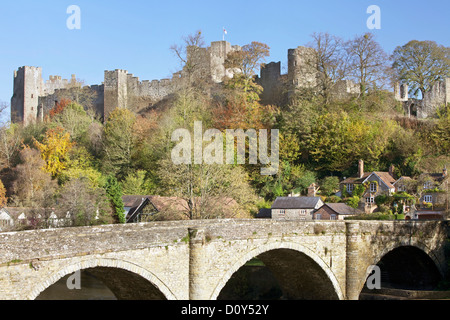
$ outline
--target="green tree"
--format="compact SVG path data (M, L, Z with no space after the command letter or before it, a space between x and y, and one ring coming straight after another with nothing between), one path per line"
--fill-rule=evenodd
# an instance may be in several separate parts
M114 212L116 220L120 223L126 223L126 220L124 206L122 198L122 190L120 185L115 177L111 175L109 175L106 180L104 188L109 199Z
M80 105L76 103L72 102L67 104L61 112L53 116L52 121L55 124L65 129L69 133L72 140L78 143L87 143L87 136L89 127L94 121L94 116L90 114Z
M148 195L155 191L156 186L151 180L146 178L146 171L142 170L137 170L137 171L129 173L125 179L121 184L123 193L125 195Z
M431 89L432 85L437 81L450 77L450 48L440 45L433 41L421 41L413 40L402 46L398 46L394 51L392 56L393 62L393 67L396 72L397 78L408 85L411 94L417 97L420 92L422 96Z
M116 108L109 116L104 127L103 140L104 145L103 166L103 172L114 174L118 179L122 179L125 177L132 166L133 144L133 127L137 117L129 110L124 108Z
M328 176L321 180L319 185L320 185L321 194L325 195L326 196L330 196L336 193L339 189L339 178L335 176Z

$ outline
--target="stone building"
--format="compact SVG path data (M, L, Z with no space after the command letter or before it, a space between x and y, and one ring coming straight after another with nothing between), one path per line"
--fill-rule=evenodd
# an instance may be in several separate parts
M125 70L118 69L104 72L104 80L102 84L82 87L73 74L70 80L64 79L59 76L50 76L49 80L44 82L41 67L23 66L14 72L14 84L13 95L11 99L11 120L15 123L29 124L43 118L61 97L70 94L70 91L83 89L88 95L93 97L89 107L93 109L101 119L106 119L111 111L118 107L130 109L137 112L158 102L175 92L180 86L182 80L188 77L208 77L215 83L221 83L225 77L232 77L236 70L229 70L224 67L225 60L230 52L240 50L240 46L232 46L226 41L212 42L209 48L188 48L188 60L190 65L196 65L196 73L190 75L186 69L173 74L171 79L151 80L142 80Z
M291 220L312 221L314 212L323 206L323 202L320 197L278 197L274 202L271 207L271 218L277 220Z
M438 81L433 85L429 91L425 93L421 100L419 99L409 98L408 91L408 85L404 84L396 83L394 87L394 96L396 100L402 102L404 110L408 117L414 116L420 119L424 119L435 115L438 108L450 103L450 78L447 78L443 81Z
M335 221L339 220L343 220L347 217L358 215L362 213L360 210L353 208L344 203L325 203L323 206L313 213L313 220L331 220Z
M352 195L356 187L361 185L365 186L365 190L361 197L361 201L358 208L366 213L372 213L378 208L375 202L376 197L383 194L390 195L396 191L394 184L397 180L394 176L394 170L393 166L390 167L389 172L381 172L377 171L369 172L364 172L364 164L363 160L359 160L358 165L358 171L357 175L347 178L340 182L340 190L341 194L348 193L346 194Z

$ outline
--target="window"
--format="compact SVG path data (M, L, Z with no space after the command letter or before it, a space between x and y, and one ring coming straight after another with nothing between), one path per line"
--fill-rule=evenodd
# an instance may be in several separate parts
M428 181L424 183L424 189L431 189L432 185L431 181Z
M330 218L330 220L337 220L337 218L335 214L332 214Z
M351 192L350 193L354 190L354 185L352 184L347 184L347 192Z
M374 203L374 197L367 197L366 199L366 203L370 203L370 204Z
M279 214L281 215L285 215L286 211L285 209L281 209L280 211L279 209Z
M370 186L370 192L376 192L377 190L377 184L375 183L371 183Z
M306 215L306 210L305 209L301 209L300 211L300 215Z
M424 201L428 203L432 203L432 195L425 195L424 197Z
M321 220L322 216L321 218L321 214L316 214L316 220Z

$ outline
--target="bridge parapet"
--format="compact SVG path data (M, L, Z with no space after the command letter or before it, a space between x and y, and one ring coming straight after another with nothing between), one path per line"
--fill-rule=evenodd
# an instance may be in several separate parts
M431 257L443 274L446 269L445 246L447 242L449 228L447 222L351 221L318 221L312 222L260 220L195 220L70 228L0 233L0 297L35 298L41 291L66 274L84 268L107 267L126 270L137 274L154 284L169 299L215 299L233 274L249 260L258 256L266 263L281 271L279 275L292 295L296 295L296 285L301 282L298 272L302 267L292 266L292 260L303 266L308 265L315 273L302 276L302 280L324 278L329 279L321 284L323 291L340 299L356 299L364 284L367 267L376 263L388 252L400 246L416 246ZM291 273L299 277L295 282L291 278Z

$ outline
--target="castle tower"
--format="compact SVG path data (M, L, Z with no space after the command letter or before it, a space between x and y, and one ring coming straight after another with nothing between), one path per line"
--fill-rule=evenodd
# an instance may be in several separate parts
M23 123L25 126L36 121L38 114L39 97L42 93L43 87L42 70L40 67L22 66L14 74L13 95L11 99L11 121L14 123Z
M316 54L315 50L312 48L299 46L295 49L288 49L288 84L290 87L290 95L297 89L311 89L317 87L318 77L318 72L316 68L317 63Z
M104 76L104 119L106 120L111 112L116 108L128 108L128 72L124 70L117 69L113 71L105 71Z
M216 83L222 82L225 76L230 76L227 71L224 65L227 55L233 50L229 42L223 41L217 41L211 43L210 52L210 67L212 80Z
M397 82L394 87L394 94L395 100L402 102L404 102L408 101L409 97L408 92L408 85L406 84L401 84Z
M265 64L261 67L260 74L259 83L264 89L262 93L261 98L262 102L266 104L270 104L274 103L276 96L280 94L281 68L281 62L269 62L271 63Z

